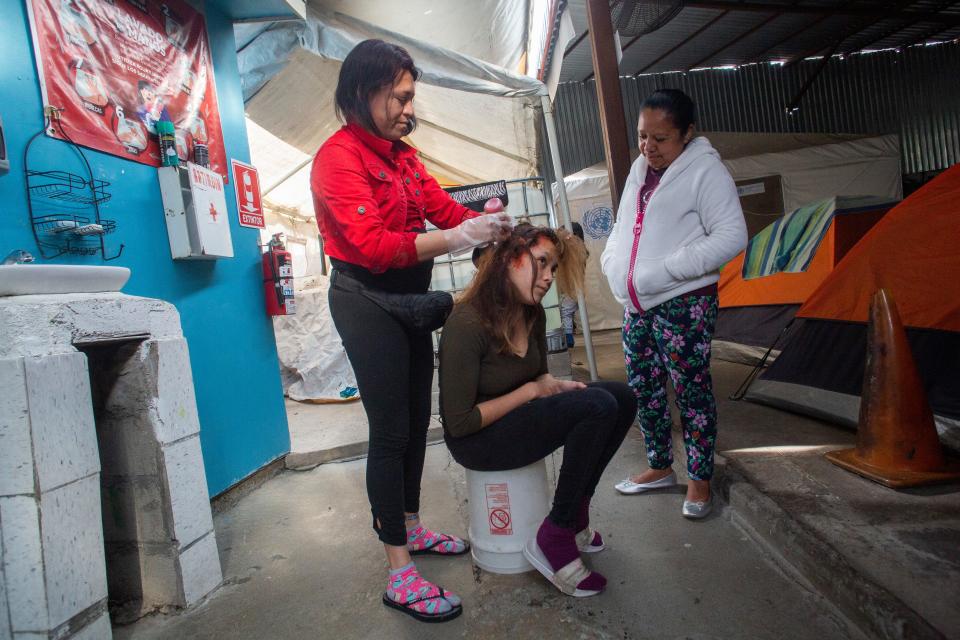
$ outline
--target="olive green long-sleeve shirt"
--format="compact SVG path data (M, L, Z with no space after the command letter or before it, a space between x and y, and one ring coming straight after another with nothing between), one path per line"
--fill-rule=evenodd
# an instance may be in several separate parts
M493 339L482 325L479 314L473 305L461 303L455 306L443 329L439 349L439 370L440 410L445 430L450 437L462 437L480 431L482 424L479 403L504 395L548 372L545 327L545 312L541 306L529 336L527 353L524 357L498 353Z

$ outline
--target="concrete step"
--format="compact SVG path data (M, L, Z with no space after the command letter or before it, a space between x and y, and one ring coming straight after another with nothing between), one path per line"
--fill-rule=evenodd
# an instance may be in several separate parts
M787 453L757 450L725 453L726 464L719 466L715 487L727 505L728 517L772 556L786 572L793 572L817 591L869 637L888 640L957 638L960 631L960 617L957 561L960 556L955 495L928 489L909 493L895 492L840 470L822 458L822 453L835 447L826 446ZM939 534L929 526L940 517Z

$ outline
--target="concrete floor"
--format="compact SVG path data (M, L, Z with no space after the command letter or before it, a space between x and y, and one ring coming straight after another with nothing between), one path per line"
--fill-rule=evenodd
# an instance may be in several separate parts
M291 440L291 450L284 461L288 469L304 469L328 462L358 457L367 454L368 426L362 403L358 400L346 403L317 404L303 403L285 398L285 403ZM428 442L442 441L442 426L434 415L428 433Z
M536 573L502 577L473 569L469 557L421 559L417 564L428 577L463 595L466 614L445 625L422 625L381 605L386 573L381 548L370 532L362 460L323 465L305 473L287 472L264 485L215 520L226 584L203 604L184 614L148 618L132 626L114 629L116 639L205 638L471 638L848 638L848 626L830 605L773 565L742 532L721 516L693 524L679 517L681 491L638 497L617 496L609 485L633 469L641 452L641 441L633 434L605 477L594 517L609 545L591 564L610 578L608 592L583 601L563 596ZM435 527L463 534L466 529L461 497L464 493L462 473L441 444L429 447L424 478L424 518Z
M319 404L301 403L285 397L285 404L291 440L291 453L305 453L330 450L360 442L366 442L368 435L367 420L360 400L339 404Z
M386 637L569 638L960 638L960 489L956 486L896 493L842 471L822 459L821 451L853 444L855 434L817 421L758 405L725 400L749 370L745 366L715 361L714 374L720 409L719 461L715 489L727 506L703 522L689 522L678 516L683 489L631 497L618 496L611 484L644 467L642 437L633 430L606 472L594 502L594 524L603 532L609 548L589 561L610 580L607 592L590 599L564 597L536 573L502 577L472 568L469 558L423 558L417 563L426 576L459 593L465 600L465 615L445 625L422 625L381 605L386 569L381 549L369 527L363 460L325 464L304 472L288 471L275 477L214 518L226 583L202 604L179 614L153 616L113 631L117 639L192 638L382 638ZM452 462L443 444L429 446L424 477L423 517L434 528L464 534L467 526L462 468ZM616 332L596 336L600 377L624 379ZM290 418L312 428L332 421L305 404ZM359 423L347 419L360 405L337 406L339 422L351 422L342 433L361 433ZM583 351L573 350L575 373L583 376Z

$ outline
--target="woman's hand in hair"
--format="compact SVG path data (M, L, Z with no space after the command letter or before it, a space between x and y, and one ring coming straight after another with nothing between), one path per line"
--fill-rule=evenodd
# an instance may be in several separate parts
M489 213L465 220L458 226L441 232L446 241L448 253L455 255L475 247L504 240L508 237L513 227L513 221L509 214L502 212Z
M582 382L562 380L557 379L548 373L541 376L528 384L533 385L535 392L535 398L542 398L570 391L583 389L587 386Z

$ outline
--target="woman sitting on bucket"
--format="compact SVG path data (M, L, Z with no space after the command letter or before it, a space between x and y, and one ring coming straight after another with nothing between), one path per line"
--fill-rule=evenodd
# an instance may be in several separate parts
M580 553L596 553L604 548L602 536L589 528L589 504L599 480L635 418L636 404L631 388L620 382L583 383L556 379L548 373L544 308L540 305L559 270L573 297L582 286L587 252L582 242L567 231L519 224L508 238L484 252L479 262L479 270L444 325L439 352L440 407L446 443L454 459L464 467L479 471L501 471L525 467L564 446L563 459L551 511L523 551L527 559L564 593L580 597L601 593L607 580L584 566Z

